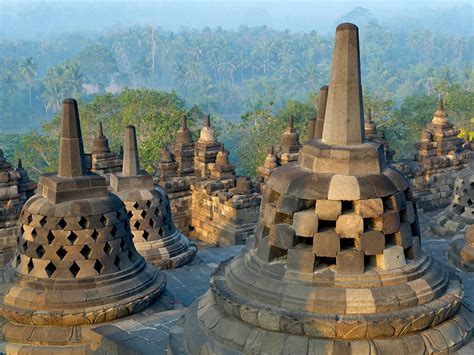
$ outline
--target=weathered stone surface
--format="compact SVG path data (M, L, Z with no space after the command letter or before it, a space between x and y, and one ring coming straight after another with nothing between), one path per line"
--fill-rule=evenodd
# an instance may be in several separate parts
M363 217L356 213L349 213L339 216L336 222L336 233L338 233L341 238L357 238L362 231L363 233L364 227Z
M316 215L322 220L335 221L337 220L338 216L342 214L342 202L334 200L317 200L316 202L315 211Z
M403 247L398 246L388 246L383 252L383 253L371 258L374 262L374 265L385 270L390 270L399 268L405 266L406 264Z
M385 236L381 232L373 230L369 230L369 231L361 233L355 240L355 245L357 250L361 251L366 255L373 255L382 254L385 247Z
M317 231L318 227L318 216L313 212L315 211L311 209L306 211L297 212L293 214L293 222L292 226L294 231L296 235L303 237L312 237L315 232Z
M295 236L295 232L293 228L289 225L285 223L277 224L270 226L269 239L270 244L279 248L287 250L296 245L297 240Z
M335 231L331 229L332 230L320 231L314 234L313 245L313 251L317 256L324 257L336 257L338 252L340 251L340 237Z
M336 260L336 269L337 273L346 274L359 274L364 273L364 253L358 250L354 249L349 249L345 250L342 250L337 253Z

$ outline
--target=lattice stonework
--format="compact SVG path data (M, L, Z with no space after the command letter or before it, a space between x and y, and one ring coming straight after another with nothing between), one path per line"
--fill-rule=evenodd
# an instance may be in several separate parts
M302 199L279 193L269 187L265 190L262 221L257 231L258 255L267 262L286 256L289 269L294 268L301 271L311 272L319 267L335 265L338 272L363 272L365 266L370 264L386 270L406 266L406 259L416 260L420 246L420 232L416 214L415 203L410 189L407 184L394 184L386 177L385 182L390 188L377 191L377 186L372 186L367 179L359 181L360 190L363 190L363 183L371 188L372 198L353 200L323 199L311 200Z
M44 216L31 213L27 210L23 210L20 217L22 225L21 233L18 239L18 252L13 266L21 273L42 278L83 278L116 272L129 268L139 257L128 236L128 217L123 207L109 213L77 217L64 217Z

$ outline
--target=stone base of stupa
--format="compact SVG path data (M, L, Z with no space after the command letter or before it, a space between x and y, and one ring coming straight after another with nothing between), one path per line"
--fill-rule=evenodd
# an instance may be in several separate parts
M285 277L285 264L276 262L269 266L262 263L251 253L237 257L221 265L212 276L210 290L193 304L185 317L170 335L170 351L175 354L185 353L194 354L287 353L310 354L394 354L395 349L401 354L419 354L454 351L461 348L471 340L474 324L474 314L462 303L463 291L460 281L448 277L431 257L423 257L402 268L390 272L373 269L359 275L338 275L329 268L321 269L317 278L295 282L293 278Z
M132 316L128 316L115 321L91 325L77 326L54 326L32 325L21 325L10 322L5 323L1 328L0 351L10 354L100 354L106 354L110 353L110 344L107 344L107 335L103 331L108 329L113 330L118 329L115 324L123 324L128 321L133 323L136 317L146 317L146 314L138 313ZM172 310L174 301L172 295L165 291L160 297L146 312L153 310L154 313L164 312Z
M448 209L451 207L447 207L447 208L434 218L434 219L430 224L430 226L435 235L443 237L453 236L460 233L463 233L469 224L474 224L474 218L471 217L472 213L471 212L461 215L455 214Z
M447 259L453 264L457 267L466 271L470 272L474 272L474 226L472 226L467 228L465 235L463 234L456 235L453 239L450 247L447 252Z

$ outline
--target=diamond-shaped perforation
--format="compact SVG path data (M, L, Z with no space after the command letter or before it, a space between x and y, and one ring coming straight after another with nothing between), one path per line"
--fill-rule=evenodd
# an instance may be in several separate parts
M21 261L21 257L22 256L18 255L17 254L15 266L18 267L20 265Z
M120 269L120 265L121 261L120 257L117 255L114 260L114 265L118 268Z
M27 218L27 223L28 225L32 223L33 219L32 215L30 213Z
M49 278L50 276L50 279L52 275L53 275L57 268L56 267L52 261L50 261L45 268L45 270Z
M128 211L127 214L129 218L132 218L133 216L133 212L132 211Z
M150 219L149 221L149 225L153 228L155 227L156 223L154 219Z
M91 235L91 236L94 241L98 241L97 240L99 236L99 232L98 231L94 229L94 230Z
M148 241L149 235L149 234L146 230L144 231L142 236L145 241Z
M34 264L32 259L30 257L30 259L27 266L28 270L28 273L32 273L31 272L34 268Z
M109 242L107 242L104 247L103 249L106 254L110 256L112 252L112 247Z
M75 234L72 230L67 238L68 240L71 244L72 245L76 242L78 238L77 234Z
M41 245L40 245L35 249L36 255L37 255L39 259L41 259L45 253L45 250L43 246Z
M162 238L164 236L164 232L163 228L160 227L158 231L158 233Z
M141 217L144 218L146 217L147 213L145 210L142 210L142 212L140 214Z
M110 232L113 237L116 237L118 232L118 229L114 226L112 226L112 228Z
M120 246L121 250L125 250L127 244L124 239L121 239Z
M98 260L96 260L94 264L94 268L99 274L103 271L104 267L102 263Z
M133 208L137 209L139 207L139 203L137 202L136 201L133 205Z
M83 216L79 219L78 224L82 227L80 228L85 229L88 223L87 219Z
M25 240L22 246L23 248L23 252L26 253L28 248L28 242L26 241Z
M65 220L62 218L61 218L58 223L58 227L59 225L60 229L64 229L65 228L67 224Z
M159 208L155 208L154 210L154 214L159 217L160 216L160 212Z
M102 215L99 220L105 228L106 224L107 226L107 218L103 215Z
M49 231L47 237L48 243L50 246L53 241L54 241L55 237L53 233L51 232L53 231Z
M73 263L69 269L69 270L74 277L78 277L77 276L80 270L80 267L76 264L78 263L74 262Z
M23 235L24 235L24 233L25 231L23 226L21 226L20 230L20 234Z
M81 255L83 255L85 259L88 259L90 257L92 249L91 251L91 249L88 245L84 245L81 249L80 251Z
M37 236L37 232L35 228L34 227L31 231L31 235L33 239L34 238Z
M56 251L56 253L61 260L63 260L67 254L67 253L66 249L62 246Z
M133 225L134 228L138 230L140 226L140 222L138 221L136 221Z
M146 205L148 208L150 207L152 203L151 204L151 200L147 200Z
M40 223L41 227L44 227L46 225L47 221L47 217L45 216L44 216L39 220L39 225Z

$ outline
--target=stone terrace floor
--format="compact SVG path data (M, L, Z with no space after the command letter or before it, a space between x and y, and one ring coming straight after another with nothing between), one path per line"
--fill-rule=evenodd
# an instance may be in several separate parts
M181 317L187 307L207 290L210 275L219 263L234 256L243 250L245 246L219 247L214 247L198 242L199 248L197 255L191 263L178 269L165 271L168 277L167 291L165 297L174 298L175 306L173 310L162 312L158 312L160 306L157 304L138 314L110 323L96 327L94 331L97 335L96 340L99 345L96 351L102 354L110 353L129 354L166 354L168 334L177 320ZM453 272L463 280L465 291L465 301L471 309L474 309L474 274L465 273L448 263L445 254L451 239L443 239L434 237L428 227L428 221L440 211L419 215L422 229L422 248L432 254L434 258L443 262ZM458 353L463 355L474 354L474 341L469 346Z

